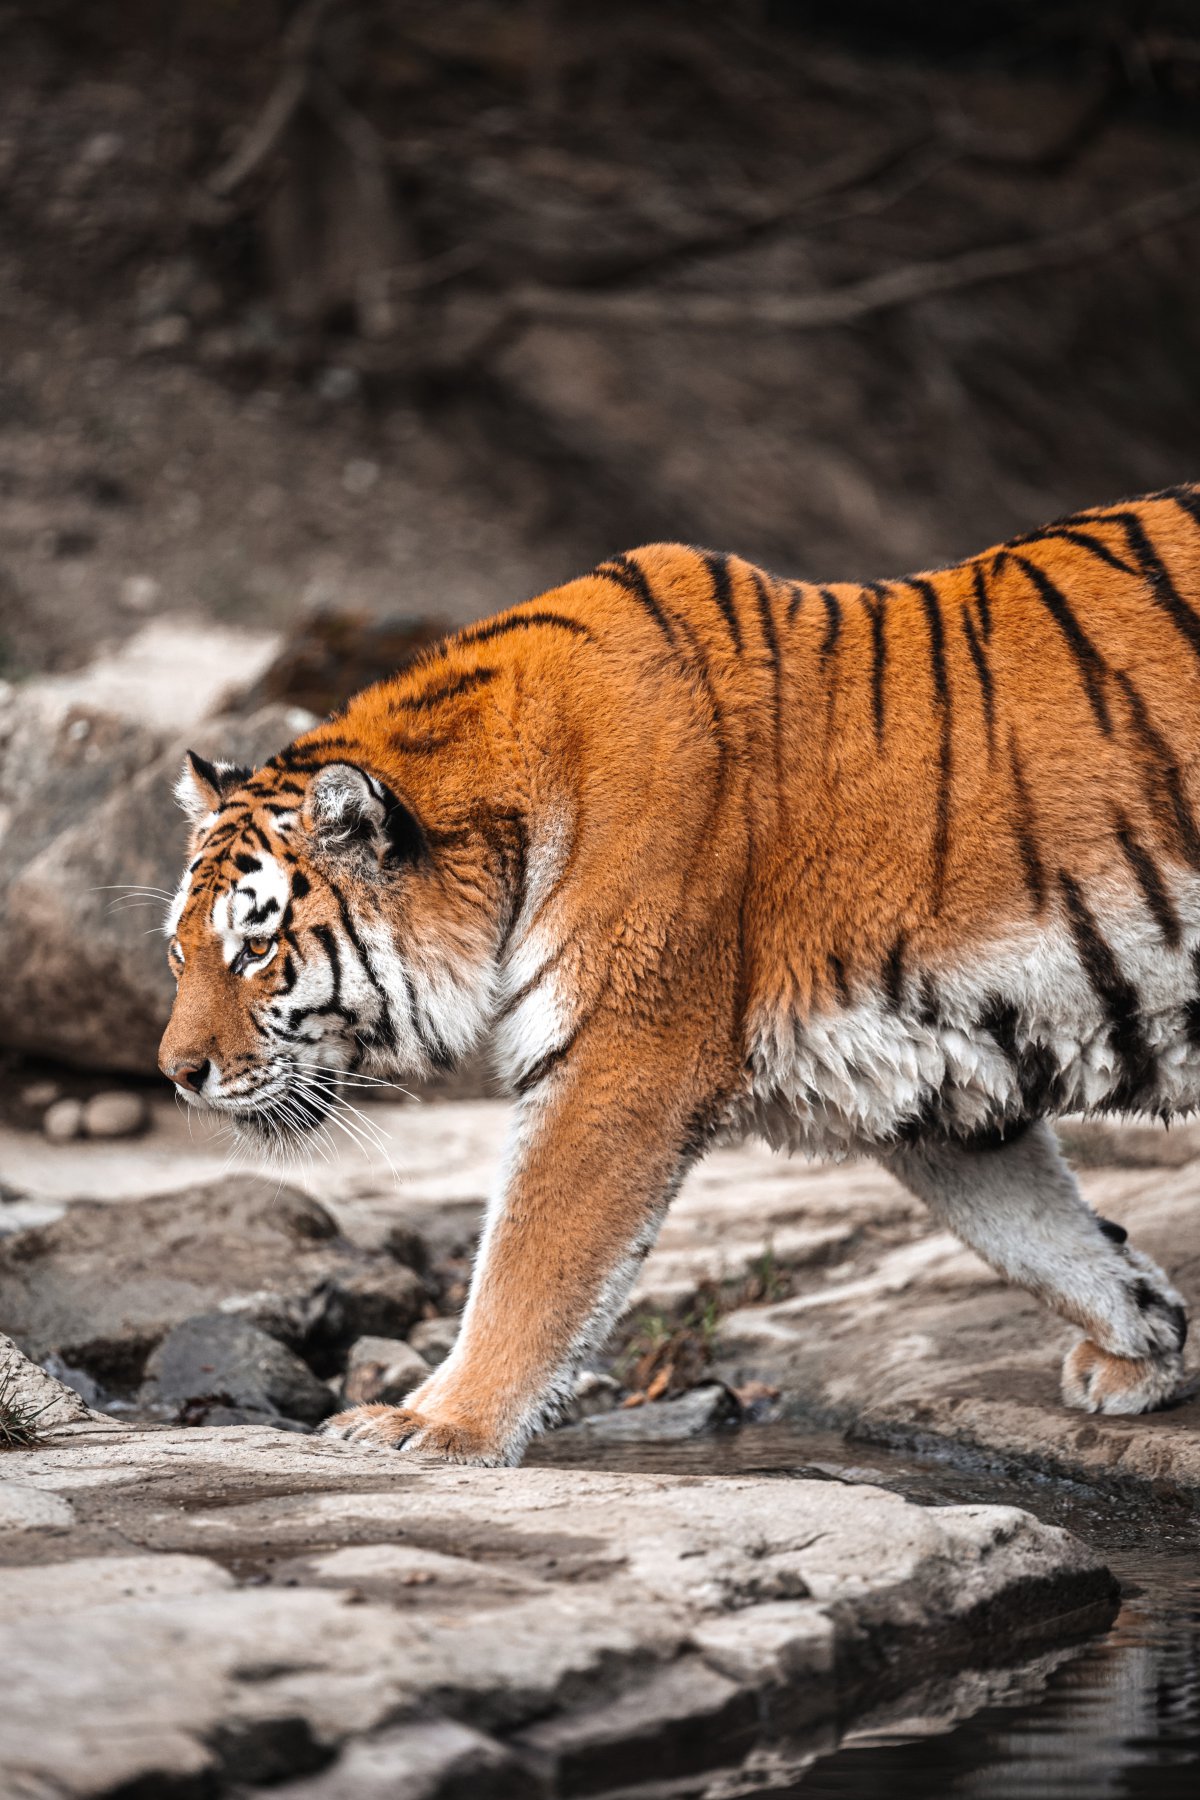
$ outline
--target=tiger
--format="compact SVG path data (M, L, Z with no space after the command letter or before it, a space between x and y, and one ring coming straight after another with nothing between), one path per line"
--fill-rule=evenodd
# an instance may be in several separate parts
M345 1439L457 1463L511 1465L569 1397L577 1370L612 1329L683 1177L711 1145L750 1134L815 1157L873 1157L988 1265L1074 1327L1060 1382L1064 1405L1099 1414L1142 1413L1170 1402L1182 1375L1187 1309L1166 1274L1084 1201L1050 1124L1061 1113L1184 1116L1200 1097L1200 483L1069 515L950 567L868 584L780 579L741 557L663 542L609 558L583 576L456 633L252 770L188 755L177 791L192 824L187 864L165 928L177 989L159 1063L185 1097L269 1145L319 1130L343 1080L435 1076L485 1046L513 1117L454 1350L402 1404L342 1410L322 1428Z

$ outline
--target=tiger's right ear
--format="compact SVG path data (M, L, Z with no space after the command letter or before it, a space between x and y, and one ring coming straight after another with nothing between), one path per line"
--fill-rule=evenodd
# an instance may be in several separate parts
M175 797L190 821L195 824L209 814L219 809L226 795L248 778L252 771L242 766L228 763L211 763L189 749L175 787Z

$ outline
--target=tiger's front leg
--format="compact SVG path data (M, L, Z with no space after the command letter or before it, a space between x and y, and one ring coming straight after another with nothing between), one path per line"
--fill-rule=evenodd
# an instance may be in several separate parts
M688 1162L688 1121L701 1106L674 1057L665 1061L663 1042L639 1049L616 1033L593 1033L590 1045L577 1044L567 1059L521 1102L504 1187L488 1213L459 1338L448 1360L399 1407L369 1404L333 1416L322 1429L329 1434L468 1464L515 1464L542 1420L568 1395L578 1362L615 1322Z

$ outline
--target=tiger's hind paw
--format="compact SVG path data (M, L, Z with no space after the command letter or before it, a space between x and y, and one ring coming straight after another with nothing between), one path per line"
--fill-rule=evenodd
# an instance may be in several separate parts
M1061 1391L1064 1405L1095 1413L1115 1415L1144 1413L1165 1406L1175 1395L1182 1373L1182 1357L1177 1350L1146 1358L1129 1358L1113 1355L1085 1338L1075 1345L1064 1360Z

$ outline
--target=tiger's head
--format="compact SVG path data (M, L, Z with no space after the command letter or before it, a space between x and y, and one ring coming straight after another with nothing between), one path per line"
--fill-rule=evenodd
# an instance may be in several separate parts
M250 1135L274 1144L319 1127L335 1105L340 1085L363 1072L424 1076L452 1066L481 1037L491 1011L500 892L486 844L426 829L411 806L350 751L304 750L302 742L257 772L188 755L175 792L192 823L189 860L165 926L178 991L158 1055L161 1068L188 1102L213 1108Z

